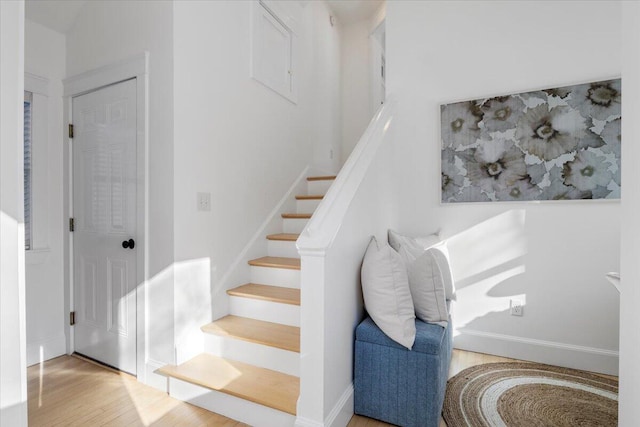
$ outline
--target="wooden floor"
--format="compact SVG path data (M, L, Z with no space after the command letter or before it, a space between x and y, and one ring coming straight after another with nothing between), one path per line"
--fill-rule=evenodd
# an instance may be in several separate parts
M135 378L127 374L119 373L76 357L63 356L28 368L28 402L30 426L211 426L236 427L246 425L172 398L165 393L139 383ZM450 370L450 377L468 367L485 363L511 361L515 360L476 353L454 350ZM389 424L354 415L348 427L381 427ZM440 426L447 426L442 420Z
M142 384L130 375L116 372L75 357L63 356L28 368L28 404L29 426L207 426L238 427L244 424L169 397L167 394Z
M489 363L500 362L517 362L518 360L511 359L490 355L459 350L454 349L453 352L449 372L449 379L461 371L472 366ZM354 415L347 427L377 427L390 426L392 425L383 422L360 416ZM440 427L448 427L441 417L440 422Z

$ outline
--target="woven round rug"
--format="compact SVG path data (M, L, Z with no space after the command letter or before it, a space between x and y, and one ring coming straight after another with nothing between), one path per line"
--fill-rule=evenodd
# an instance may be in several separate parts
M490 363L469 368L456 375L448 381L443 410L443 416L448 427L482 427L489 426L520 427L617 426L618 392L618 381L582 371L534 363L515 363Z

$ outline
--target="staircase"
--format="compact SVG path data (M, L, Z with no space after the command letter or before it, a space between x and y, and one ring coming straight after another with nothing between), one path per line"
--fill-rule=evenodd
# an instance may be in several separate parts
M300 261L296 246L297 238L335 178L334 176L307 177L307 195L296 195L296 213L282 213L282 233L267 235L267 256L248 261L250 268L250 282L228 290L230 314L200 328L205 336L203 353L177 366L167 365L156 372L169 377L169 391L172 396L234 419L256 426L273 427L294 426L296 417L296 407L299 394L300 339Z

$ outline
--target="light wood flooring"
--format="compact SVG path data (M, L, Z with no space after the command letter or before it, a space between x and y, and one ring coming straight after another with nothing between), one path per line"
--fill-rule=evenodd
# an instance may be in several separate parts
M172 398L165 393L139 383L133 376L111 370L85 360L71 356L63 356L28 368L28 402L30 426L212 426L233 427L246 426L241 423ZM468 367L484 363L514 361L510 359L458 350L454 350L450 370L450 377ZM389 424L354 415L348 427L381 427ZM447 426L442 420L440 426Z

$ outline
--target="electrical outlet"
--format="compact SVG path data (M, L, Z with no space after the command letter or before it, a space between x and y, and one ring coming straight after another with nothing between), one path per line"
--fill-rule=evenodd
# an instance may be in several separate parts
M333 149L330 149L329 156L330 159L333 159L334 153L333 154Z
M200 211L211 211L211 193L202 192L198 192L197 195L197 210Z
M515 316L522 316L523 314L523 305L521 301L519 300L510 300L510 315Z

